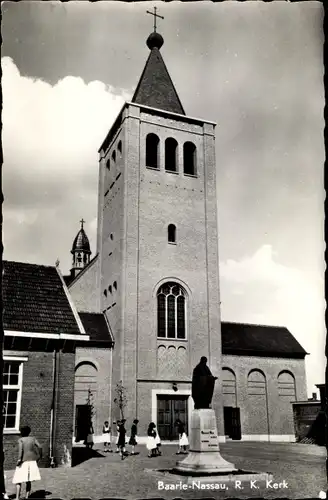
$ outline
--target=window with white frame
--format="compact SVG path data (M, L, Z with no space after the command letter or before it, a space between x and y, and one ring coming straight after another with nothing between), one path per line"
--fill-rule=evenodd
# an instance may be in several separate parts
M187 296L185 290L178 284L173 282L169 282L162 285L157 292L157 336L161 338L180 339L186 339L186 334Z
M22 381L23 363L19 361L8 361L4 360L3 383L3 400L4 404L3 408L4 422L4 430L19 430L20 410L21 403Z

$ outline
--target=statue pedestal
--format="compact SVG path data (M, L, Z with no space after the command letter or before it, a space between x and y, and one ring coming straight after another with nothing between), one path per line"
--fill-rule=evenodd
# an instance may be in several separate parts
M174 470L181 473L193 475L197 475L229 473L237 470L234 465L223 459L220 453L218 436L215 413L213 409L201 409L192 411L191 418L191 428L189 434L190 449L187 457L183 460L178 462Z

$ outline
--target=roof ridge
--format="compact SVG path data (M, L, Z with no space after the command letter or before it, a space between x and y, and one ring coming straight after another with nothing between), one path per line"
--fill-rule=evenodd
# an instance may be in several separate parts
M104 314L103 312L99 312L87 311L78 311L79 316L81 314L99 315L103 316Z
M54 268L56 269L56 265L55 264L51 265L45 264L38 264L34 263L26 262L11 260L4 259L2 264L9 263L24 265L33 266L37 267Z
M284 325L269 325L257 323L239 322L233 321L229 321L221 320L221 324L232 324L250 326L257 326L265 328L283 328L289 331L288 327Z

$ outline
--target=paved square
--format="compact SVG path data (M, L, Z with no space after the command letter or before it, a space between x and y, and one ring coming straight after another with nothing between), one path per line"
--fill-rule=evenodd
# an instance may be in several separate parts
M101 499L108 498L127 499L184 498L188 499L197 498L289 498L293 499L318 498L319 492L326 489L325 456L325 448L313 445L230 442L220 446L223 457L242 469L254 472L271 472L273 481L267 485L263 482L238 485L228 484L228 490L220 487L219 479L215 488L208 486L206 479L192 479L171 475L166 471L174 466L178 457L174 445L162 446L163 456L149 459L145 447L140 444L138 456L128 456L123 462L116 453L107 454L102 453L98 446L100 456L87 460L73 468L41 469L42 481L33 484L34 493L30 498L67 499L80 498ZM11 482L13 471L7 473L7 491L9 495L14 494L14 487ZM171 485L168 490L164 485Z

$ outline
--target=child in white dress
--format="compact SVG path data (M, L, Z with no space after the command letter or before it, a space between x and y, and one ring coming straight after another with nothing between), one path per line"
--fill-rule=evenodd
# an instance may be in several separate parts
M160 450L161 444L161 440L156 426L154 423L154 430L156 434L155 440L156 446L156 455L161 456L161 454L162 454Z
M104 424L102 432L102 440L104 444L104 451L107 452L112 452L111 445L111 428L108 421L105 421Z
M177 454L186 453L187 453L187 447L189 444L188 438L186 433L185 431L185 427L181 420L177 420L176 425L178 426L179 442L179 446ZM183 449L184 451L181 450Z
M21 488L22 483L26 483L26 498L28 498L30 494L32 481L36 481L41 479L37 462L42 456L42 448L36 439L32 436L30 436L31 429L27 426L21 428L21 437L18 441L18 457L17 466L12 480L13 484L16 484L16 500L19 500L20 496Z
M117 420L116 425L117 434L116 443L116 451L114 452L118 453L120 452L119 443L118 445L119 441L119 436L120 424L121 424L120 420ZM115 422L114 423L115 425Z
M147 438L147 442L146 446L148 451L148 457L154 457L155 455L157 445L156 444L156 431L154 430L155 426L155 425L152 421L149 425L147 433L148 437Z

